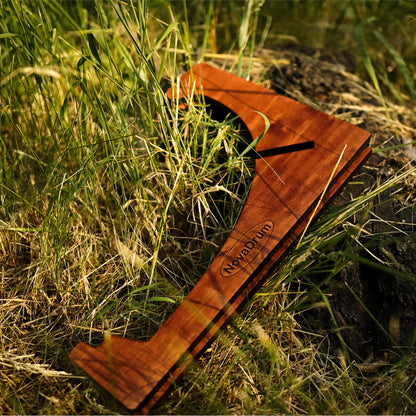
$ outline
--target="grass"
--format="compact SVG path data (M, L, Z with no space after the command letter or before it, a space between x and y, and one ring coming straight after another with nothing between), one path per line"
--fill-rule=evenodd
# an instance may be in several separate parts
M14 414L109 414L126 412L71 364L67 354L78 341L100 344L105 332L142 340L149 338L190 291L224 242L240 213L251 182L252 161L241 157L246 145L232 117L220 122L211 117L211 109L200 98L190 99L185 109L165 98L164 88L177 82L177 75L201 56L210 57L242 76L258 73L257 82L263 82L269 61L256 60L257 48L277 39L294 39L288 28L274 26L276 7L249 0L244 9L241 2L54 2L0 1L0 279L0 412ZM407 345L391 346L396 358L376 373L358 372L354 352L344 339L341 318L331 302L331 287L352 264L361 264L414 286L412 270L394 262L394 252L382 259L372 257L380 246L389 249L386 240L414 242L414 224L410 222L404 230L390 218L377 217L377 209L393 198L404 213L414 212L414 168L403 156L403 144L396 138L416 136L410 107L414 105L414 32L410 28L412 21L396 22L406 41L398 48L396 39L382 32L374 19L357 27L357 52L377 89L365 85L374 102L366 104L374 132L375 153L388 164L377 175L378 181L356 198L345 198L315 222L293 252L205 354L162 405L160 413L415 413L414 388L416 373L413 338ZM352 2L337 11L331 2L321 2L326 18L332 16L341 30L355 18L355 23L377 14L380 19L389 12L384 2ZM319 8L314 3L281 2L278 7L294 21L308 15L318 22ZM331 323L325 332L312 327L308 311L327 311ZM349 122L361 108L352 102L343 115ZM405 16L411 16L411 5L403 3ZM330 106L322 109L336 114L338 109ZM374 316L375 325L389 329ZM365 81L351 78L358 88ZM377 53L383 47L389 58Z

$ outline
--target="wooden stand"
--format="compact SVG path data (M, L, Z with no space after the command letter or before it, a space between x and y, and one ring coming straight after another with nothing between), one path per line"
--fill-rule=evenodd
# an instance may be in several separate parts
M129 410L146 414L160 399L193 359L200 354L248 295L255 289L275 263L285 255L288 249L305 228L311 214L317 215L368 157L371 151L368 147L369 132L206 64L196 65L182 77L181 91L170 93L176 96L188 96L192 93L201 93L221 103L240 116L255 140L265 129L264 115L270 120L270 127L255 148L264 157L256 159L255 172L250 192L236 225L218 255L185 300L148 342L140 342L113 336L94 349L81 342L70 353L71 359L114 396Z

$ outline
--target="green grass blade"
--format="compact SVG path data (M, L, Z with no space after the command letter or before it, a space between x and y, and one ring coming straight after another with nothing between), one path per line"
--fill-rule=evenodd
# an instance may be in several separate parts
M393 57L397 64L403 76L409 90L412 99L416 106L416 93L415 84L411 73L406 63L402 57L399 53L394 47L388 39L386 39L384 35L378 30L373 30L375 35L381 42L385 46L388 51Z
M382 101L384 107L387 109L387 107L375 70L368 52L368 49L366 45L364 33L364 29L365 25L376 20L372 17L358 24L355 28L356 39L360 56L362 61L379 96Z
M346 257L352 260L355 260L363 264L381 272L403 281L411 283L416 285L416 276L412 276L410 273L406 273L380 263L361 256L354 253L345 253Z

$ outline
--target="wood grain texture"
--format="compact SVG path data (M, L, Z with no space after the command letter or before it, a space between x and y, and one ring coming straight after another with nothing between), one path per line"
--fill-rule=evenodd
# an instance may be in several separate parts
M245 205L235 226L226 242L208 269L184 301L148 342L140 342L113 336L95 349L81 342L70 353L70 358L120 401L128 410L146 413L160 400L193 359L200 354L244 300L258 285L267 273L284 255L304 229L312 212L317 215L364 162L370 153L368 146L369 132L295 101L206 64L198 64L182 77L181 91L171 91L167 94L173 99L198 93L221 103L240 116L255 140L265 129L264 115L270 120L270 127L256 146L257 152L266 152L270 149L312 141L315 147L256 159L251 188Z

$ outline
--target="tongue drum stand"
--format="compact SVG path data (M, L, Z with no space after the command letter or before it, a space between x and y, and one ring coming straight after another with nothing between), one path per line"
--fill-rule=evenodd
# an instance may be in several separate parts
M248 295L255 289L275 263L283 257L297 237L301 235L311 218L321 211L366 160L371 151L368 145L370 133L365 130L206 64L202 63L195 66L181 78L181 91L169 91L167 95L179 98L198 92L224 105L237 114L245 124L253 139L260 137L265 131L264 115L269 119L270 126L255 148L257 155L253 180L246 203L234 228L221 250L188 296L149 341L143 342L112 336L95 349L81 342L70 353L71 359L102 386L112 394L130 411L146 413L157 404L194 358L201 353Z

